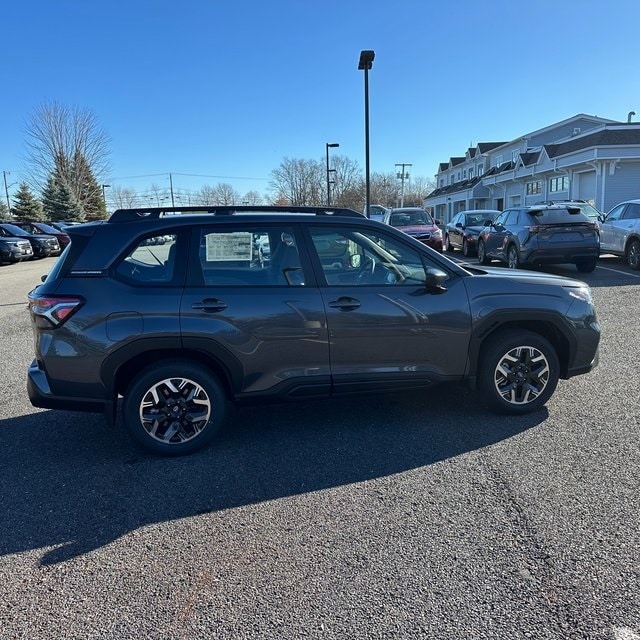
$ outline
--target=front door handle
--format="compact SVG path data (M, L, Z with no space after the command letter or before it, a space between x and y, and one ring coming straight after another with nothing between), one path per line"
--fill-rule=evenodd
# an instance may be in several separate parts
M202 310L208 313L217 312L226 309L228 305L224 302L218 299L212 298L208 298L198 302L192 304L192 309L197 310Z
M348 311L356 309L360 307L361 303L357 299L349 297L340 297L339 299L329 302L328 304L330 307L339 309L343 311Z

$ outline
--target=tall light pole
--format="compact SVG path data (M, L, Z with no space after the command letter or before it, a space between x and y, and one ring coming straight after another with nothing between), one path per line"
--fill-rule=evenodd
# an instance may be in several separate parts
M4 185L8 211L7 215L11 216L11 209L7 180L6 176L11 173L7 171L3 171Z
M369 208L370 202L370 169L369 146L369 110L368 71L372 68L372 64L376 53L372 50L363 50L360 54L358 69L364 71L365 117L365 182L366 186L365 207L366 217L370 216Z
M339 143L326 143L326 175L327 197L327 206L329 207L331 206L330 189L331 180L330 182L329 156L329 148L335 148L339 147Z

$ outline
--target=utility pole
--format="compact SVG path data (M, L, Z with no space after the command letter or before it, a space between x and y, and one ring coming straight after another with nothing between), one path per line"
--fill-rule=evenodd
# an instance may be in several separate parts
M7 180L6 176L11 173L3 170L3 175L5 191L7 204L8 211L8 215L11 215L11 209L9 195L8 189Z
M170 183L170 187L171 197L172 207L175 207L174 195L172 179L172 175L173 174L169 173Z
M405 179L409 180L409 173L405 173L405 167L411 167L413 164L405 163L396 163L394 167L401 167L401 171L396 174L396 176L401 182L401 194L400 207L404 207L404 187Z

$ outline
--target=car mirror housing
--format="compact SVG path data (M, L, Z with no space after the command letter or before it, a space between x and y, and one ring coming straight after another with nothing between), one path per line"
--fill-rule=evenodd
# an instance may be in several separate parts
M440 269L432 267L426 268L426 280L425 282L427 289L431 291L442 292L446 291L444 285L449 275L444 271Z

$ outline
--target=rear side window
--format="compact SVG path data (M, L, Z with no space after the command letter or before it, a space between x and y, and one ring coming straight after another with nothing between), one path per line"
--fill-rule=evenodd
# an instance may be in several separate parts
M192 244L197 251L197 257L192 255L191 280L196 284L207 286L296 286L305 284L304 273L298 249L298 243L292 228L283 226L270 227L242 225L225 227L203 227L195 230L194 240Z
M171 283L175 275L176 265L177 235L173 234L146 237L141 239L116 267L115 272L117 276L130 282L148 285L159 284L159 285Z

